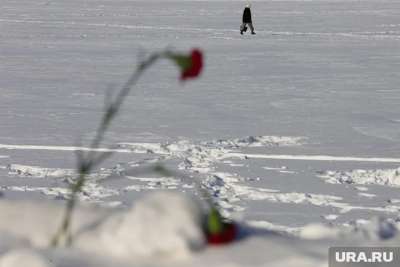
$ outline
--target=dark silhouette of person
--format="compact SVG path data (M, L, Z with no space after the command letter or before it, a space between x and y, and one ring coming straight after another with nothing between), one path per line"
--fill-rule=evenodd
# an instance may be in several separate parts
M242 34L247 31L247 26L250 28L251 32L251 34L255 34L254 29L252 22L251 12L250 8L250 4L247 4L243 12L242 23L240 29L240 33Z

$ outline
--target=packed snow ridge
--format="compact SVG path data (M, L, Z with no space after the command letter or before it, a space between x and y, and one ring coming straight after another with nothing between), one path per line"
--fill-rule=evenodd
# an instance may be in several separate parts
M64 183L62 186L53 186L49 187L45 186L11 185L4 185L0 186L0 191L29 192L38 192L44 195L53 197L57 199L70 199L70 194L69 185L75 182L78 175L76 171L77 170L60 168L50 168L17 164L10 164L5 167L9 175L18 177L38 179L42 179L46 178L57 179ZM78 196L81 201L98 202L105 198L119 194L118 190L102 186L99 182L109 177L110 175L118 172L117 168L111 169L101 169L100 171L89 174L86 182Z
M372 184L388 186L399 187L400 185L400 168L395 169L387 169L365 170L359 169L345 172L341 171L328 171L320 172L317 176L323 179L328 183L335 184Z
M43 178L49 177L54 178L59 178L70 177L76 174L76 171L72 169L49 168L47 168L36 166L32 166L16 164L8 164L7 169L11 175L26 176L26 177Z
M305 138L303 137L275 136L249 136L244 138L239 139L223 140L218 140L207 143L210 145L217 145L226 148L232 148L253 147L265 147L288 146L297 146L305 144Z

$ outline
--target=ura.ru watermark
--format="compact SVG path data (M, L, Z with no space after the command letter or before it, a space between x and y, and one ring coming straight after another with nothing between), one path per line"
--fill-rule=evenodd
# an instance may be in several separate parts
M400 247L331 247L329 250L329 267L338 267L361 266L375 266L390 267L394 266L399 267L400 265Z

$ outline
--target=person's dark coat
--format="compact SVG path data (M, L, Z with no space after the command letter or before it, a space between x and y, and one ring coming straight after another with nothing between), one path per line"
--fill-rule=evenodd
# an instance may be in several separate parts
M244 10L243 14L243 18L242 19L243 23L252 23L251 12L249 7L246 7Z

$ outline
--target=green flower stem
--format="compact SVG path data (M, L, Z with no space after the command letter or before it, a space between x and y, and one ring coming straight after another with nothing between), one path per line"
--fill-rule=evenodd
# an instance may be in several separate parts
M218 210L214 207L212 207L209 213L207 220L207 231L211 234L220 234L223 230L223 220Z
M65 213L60 227L54 236L51 241L51 246L68 245L72 244L71 227L71 222L77 199L77 194L82 191L82 189L85 184L87 176L93 169L96 166L106 159L112 153L100 153L100 155L96 152L103 140L105 134L113 120L119 112L132 87L137 83L142 74L160 58L165 57L170 53L169 52L162 52L153 54L139 64L134 72L119 92L113 101L108 105L99 125L95 136L91 142L89 152L86 153L78 152L78 169L79 175L75 183L70 186L71 194L70 199L68 200Z

